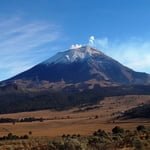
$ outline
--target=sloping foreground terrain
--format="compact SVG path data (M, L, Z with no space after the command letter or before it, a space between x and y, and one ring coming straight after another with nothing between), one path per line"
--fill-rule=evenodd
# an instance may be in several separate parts
M79 134L67 135L63 134L62 137L57 138L53 139L45 138L32 138L28 136L26 136L26 140L18 140L14 138L21 138L9 133L6 137L8 139L3 139L0 146L1 150L9 150L7 149L16 150L25 150L23 149L30 150L149 150L150 146L150 136L149 138L150 132L150 128L145 128L147 127L140 125L142 126L137 126L135 130L133 131L129 130L125 130L125 129L118 126L113 127L111 132L107 132L101 129L99 129L93 132L92 135L88 136L83 136ZM14 141L10 141L10 140L10 139Z
M86 105L68 110L62 111L42 110L44 111L27 112L8 114L1 114L0 118L5 118L20 119L32 117L37 118L43 118L43 121L22 122L18 122L0 123L0 137L5 136L5 139L0 139L0 149L3 150L10 149L21 150L25 149L30 150L34 150L38 149L43 150L79 150L95 150L99 149L104 150L131 150L140 149L149 150L150 142L150 138L149 132L150 124L149 119L145 118L123 119L121 117L126 110L150 103L150 96L143 95L139 96L133 95L123 96L112 97L106 98L96 105L91 106ZM24 135L30 139L19 139L15 136L19 136L19 138ZM137 129L138 125L140 127Z

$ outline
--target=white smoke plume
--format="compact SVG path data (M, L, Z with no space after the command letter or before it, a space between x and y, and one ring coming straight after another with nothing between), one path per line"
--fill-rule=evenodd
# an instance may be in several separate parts
M82 45L80 44L73 44L75 45L71 45L70 49L76 49L82 47Z
M95 41L95 45L100 47L100 48L104 49L108 48L109 44L108 42L108 38L106 36L105 38L97 39Z
M95 37L94 36L90 36L89 41L89 45L94 46Z
M95 38L94 36L90 36L89 38L89 42L88 45L89 45L96 48L105 49L108 47L108 38L107 37L103 38Z

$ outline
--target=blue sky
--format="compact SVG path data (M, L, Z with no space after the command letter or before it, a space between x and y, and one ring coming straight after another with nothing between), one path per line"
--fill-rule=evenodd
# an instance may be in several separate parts
M82 0L0 0L0 80L3 80L13 76L47 59L59 51L67 50L72 44L81 44L83 45L88 44L102 51L108 55L116 59L125 65L137 71L147 72L150 73L150 18L149 20L150 12L150 0Z

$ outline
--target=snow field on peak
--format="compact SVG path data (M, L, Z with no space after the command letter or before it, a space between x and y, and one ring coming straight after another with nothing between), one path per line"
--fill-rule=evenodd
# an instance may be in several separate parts
M42 63L47 65L51 64L64 63L70 63L74 62L78 60L85 60L92 56L92 55L96 54L100 54L102 52L92 49L92 48L88 46L86 46L82 47L73 49L66 50L68 51L60 52L58 53L44 62Z

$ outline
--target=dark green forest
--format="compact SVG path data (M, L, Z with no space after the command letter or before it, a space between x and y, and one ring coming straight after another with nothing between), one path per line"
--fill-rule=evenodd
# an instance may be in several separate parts
M98 102L106 97L114 96L133 95L149 95L150 93L150 86L147 86L137 85L135 86L127 86L109 87L105 87L95 86L95 88L91 89L92 90L87 89L83 91L80 91L74 87L71 88L71 90L66 89L60 90L55 90L51 89L43 90L39 91L39 90L32 92L34 91L24 90L20 89L15 86L15 88L12 87L7 89L7 87L0 88L0 113L11 113L27 111L41 110L48 109L62 110L67 109L85 104L88 105L97 104Z

